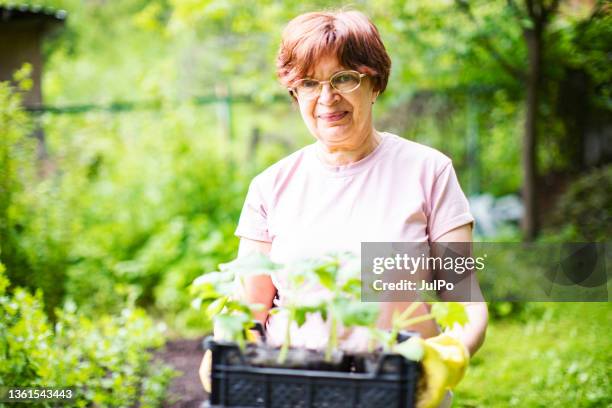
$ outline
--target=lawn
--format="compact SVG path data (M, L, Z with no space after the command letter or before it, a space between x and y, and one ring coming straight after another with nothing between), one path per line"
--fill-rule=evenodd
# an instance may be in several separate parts
M490 324L485 343L473 360L466 376L457 390L454 406L461 407L612 407L612 389L610 385L612 362L612 344L610 332L612 312L611 303L533 303L528 305L525 311L517 318L497 321Z

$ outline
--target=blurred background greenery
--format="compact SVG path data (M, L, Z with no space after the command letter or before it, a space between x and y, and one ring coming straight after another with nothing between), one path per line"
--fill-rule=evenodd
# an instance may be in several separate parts
M113 347L133 350L129 373L117 380L126 386L150 390L145 404L156 405L170 376L164 369L148 373L136 356L165 337L203 336L211 325L189 305L187 287L196 276L235 256L238 242L233 233L250 179L271 163L312 141L295 107L275 79L275 56L283 26L298 13L339 6L329 1L144 0L40 0L36 4L68 11L65 26L48 36L43 44L42 105L24 108L20 101L29 88L27 68L11 83L0 84L0 257L8 279L0 346L13 350L23 334L23 320L34 303L47 320L31 336L56 337L46 348L63 347L57 321L77 332L75 320L85 319L95 326L82 336L100 340L105 326L119 330L127 324L120 316L135 316L148 328L123 337L114 335L107 355L93 356L84 344L73 361L96 361L100 370L82 370L80 381L96 389L83 401L111 401L112 383L95 380L112 378ZM452 157L462 184L484 225L500 199L519 203L529 171L523 149L527 132L535 133L535 214L529 230L521 232L517 216L506 217L493 228L477 231L477 240L606 241L612 230L612 60L612 9L606 1L407 1L382 0L374 2L354 1L351 6L368 14L378 27L394 63L388 89L375 106L376 127L437 148ZM609 373L612 358L607 334L611 315L609 305L494 303L490 336L459 391L459 406L605 406L612 403ZM65 381L52 366L46 375L26 350L0 373L16 373L21 384ZM534 83L531 39L540 26L541 64ZM15 287L39 293L33 298L24 298ZM528 130L524 120L535 112L535 128ZM537 104L529 104L529 92L537 92ZM135 396L116 405L136 402Z

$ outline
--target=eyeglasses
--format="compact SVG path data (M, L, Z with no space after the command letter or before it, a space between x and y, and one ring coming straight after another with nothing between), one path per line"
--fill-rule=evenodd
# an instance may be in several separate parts
M323 84L329 82L332 88L343 94L352 92L358 88L361 84L361 79L368 75L351 70L336 72L326 81L319 81L314 79L306 78L297 81L293 87L288 89L298 97L306 99L312 99L320 95Z

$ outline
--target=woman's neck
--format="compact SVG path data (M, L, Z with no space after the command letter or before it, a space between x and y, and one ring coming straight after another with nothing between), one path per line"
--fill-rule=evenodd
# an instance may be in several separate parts
M382 137L376 130L372 129L370 134L358 148L350 150L340 148L338 149L330 148L326 146L321 142L317 143L317 155L323 163L334 166L344 166L358 161L364 158L368 155L381 143Z

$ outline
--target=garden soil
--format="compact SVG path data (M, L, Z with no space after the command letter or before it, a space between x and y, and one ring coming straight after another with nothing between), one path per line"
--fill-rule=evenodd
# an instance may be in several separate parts
M167 342L164 348L155 353L155 358L164 362L181 373L171 383L163 408L200 408L205 400L208 398L208 394L204 391L198 376L198 370L203 355L203 351L201 345L201 339L189 340L191 339L180 339Z

